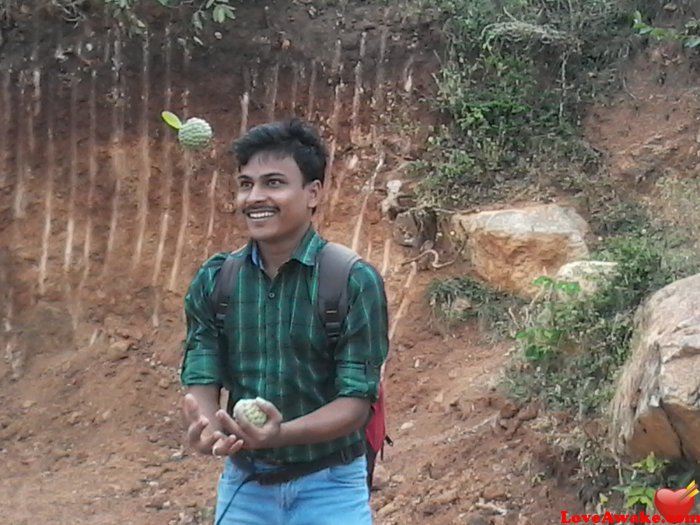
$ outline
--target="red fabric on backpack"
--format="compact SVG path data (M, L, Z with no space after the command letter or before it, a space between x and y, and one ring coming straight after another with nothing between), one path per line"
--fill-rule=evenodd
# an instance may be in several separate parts
M372 415L368 423L365 431L366 439L369 445L375 453L379 453L382 448L386 434L386 429L384 405L384 398L383 385L380 383L378 398L377 402L376 402L371 405L372 411Z

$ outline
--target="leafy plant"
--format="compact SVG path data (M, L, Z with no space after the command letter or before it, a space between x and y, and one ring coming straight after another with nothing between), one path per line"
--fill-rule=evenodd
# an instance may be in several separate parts
M638 510L645 510L650 513L654 511L654 497L657 489L663 486L663 475L671 461L657 458L652 452L645 458L626 469L625 474L621 483L612 489L622 493L624 497L624 507L627 509Z
M637 10L634 15L634 23L633 28L641 36L647 36L658 41L676 41L681 42L684 47L693 49L700 46L700 21L693 19L687 22L682 31L672 28L655 27L644 22L642 18L642 14Z
M553 296L558 292L565 294L569 299L578 295L582 289L577 282L569 282L557 281L546 276L541 276L532 283L536 286L541 287L543 293L547 298L542 309L538 314L538 321L533 325L518 331L515 337L521 344L525 358L530 361L541 361L549 357L558 350L562 341L566 336L566 330L576 317L576 305L572 306L572 302L556 300Z

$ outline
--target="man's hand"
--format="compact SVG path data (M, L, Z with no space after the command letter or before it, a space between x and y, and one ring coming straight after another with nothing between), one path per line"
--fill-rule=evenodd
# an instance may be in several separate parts
M223 430L231 434L225 441L223 445L224 450L229 450L229 447L234 447L232 436L237 436L244 443L243 448L247 450L277 448L283 446L281 427L283 418L280 412L273 404L268 401L257 399L254 401L260 409L267 415L267 421L262 427L258 427L243 419L239 421L234 420L229 414L222 410L217 411L216 416L219 424Z
M242 448L244 442L236 439L235 435L229 436L225 436L221 431L215 430L208 418L201 414L199 403L193 394L186 394L183 407L188 426L187 433L187 440L191 448L200 453L206 455L226 456L233 454Z

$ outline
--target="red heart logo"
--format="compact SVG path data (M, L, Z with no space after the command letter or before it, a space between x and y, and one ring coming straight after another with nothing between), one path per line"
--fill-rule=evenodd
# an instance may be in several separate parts
M660 514L670 523L682 523L691 510L694 504L694 497L683 497L688 493L688 489L681 489L674 491L664 488L656 491L654 499L655 506Z

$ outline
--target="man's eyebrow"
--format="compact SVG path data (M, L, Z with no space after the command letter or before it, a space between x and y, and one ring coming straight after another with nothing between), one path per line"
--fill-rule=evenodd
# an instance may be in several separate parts
M286 174L278 172L268 172L270 173L265 173L255 177L245 174L239 174L236 178L240 180L245 179L250 180L254 178L266 179L274 177L282 177L286 178L287 176Z

